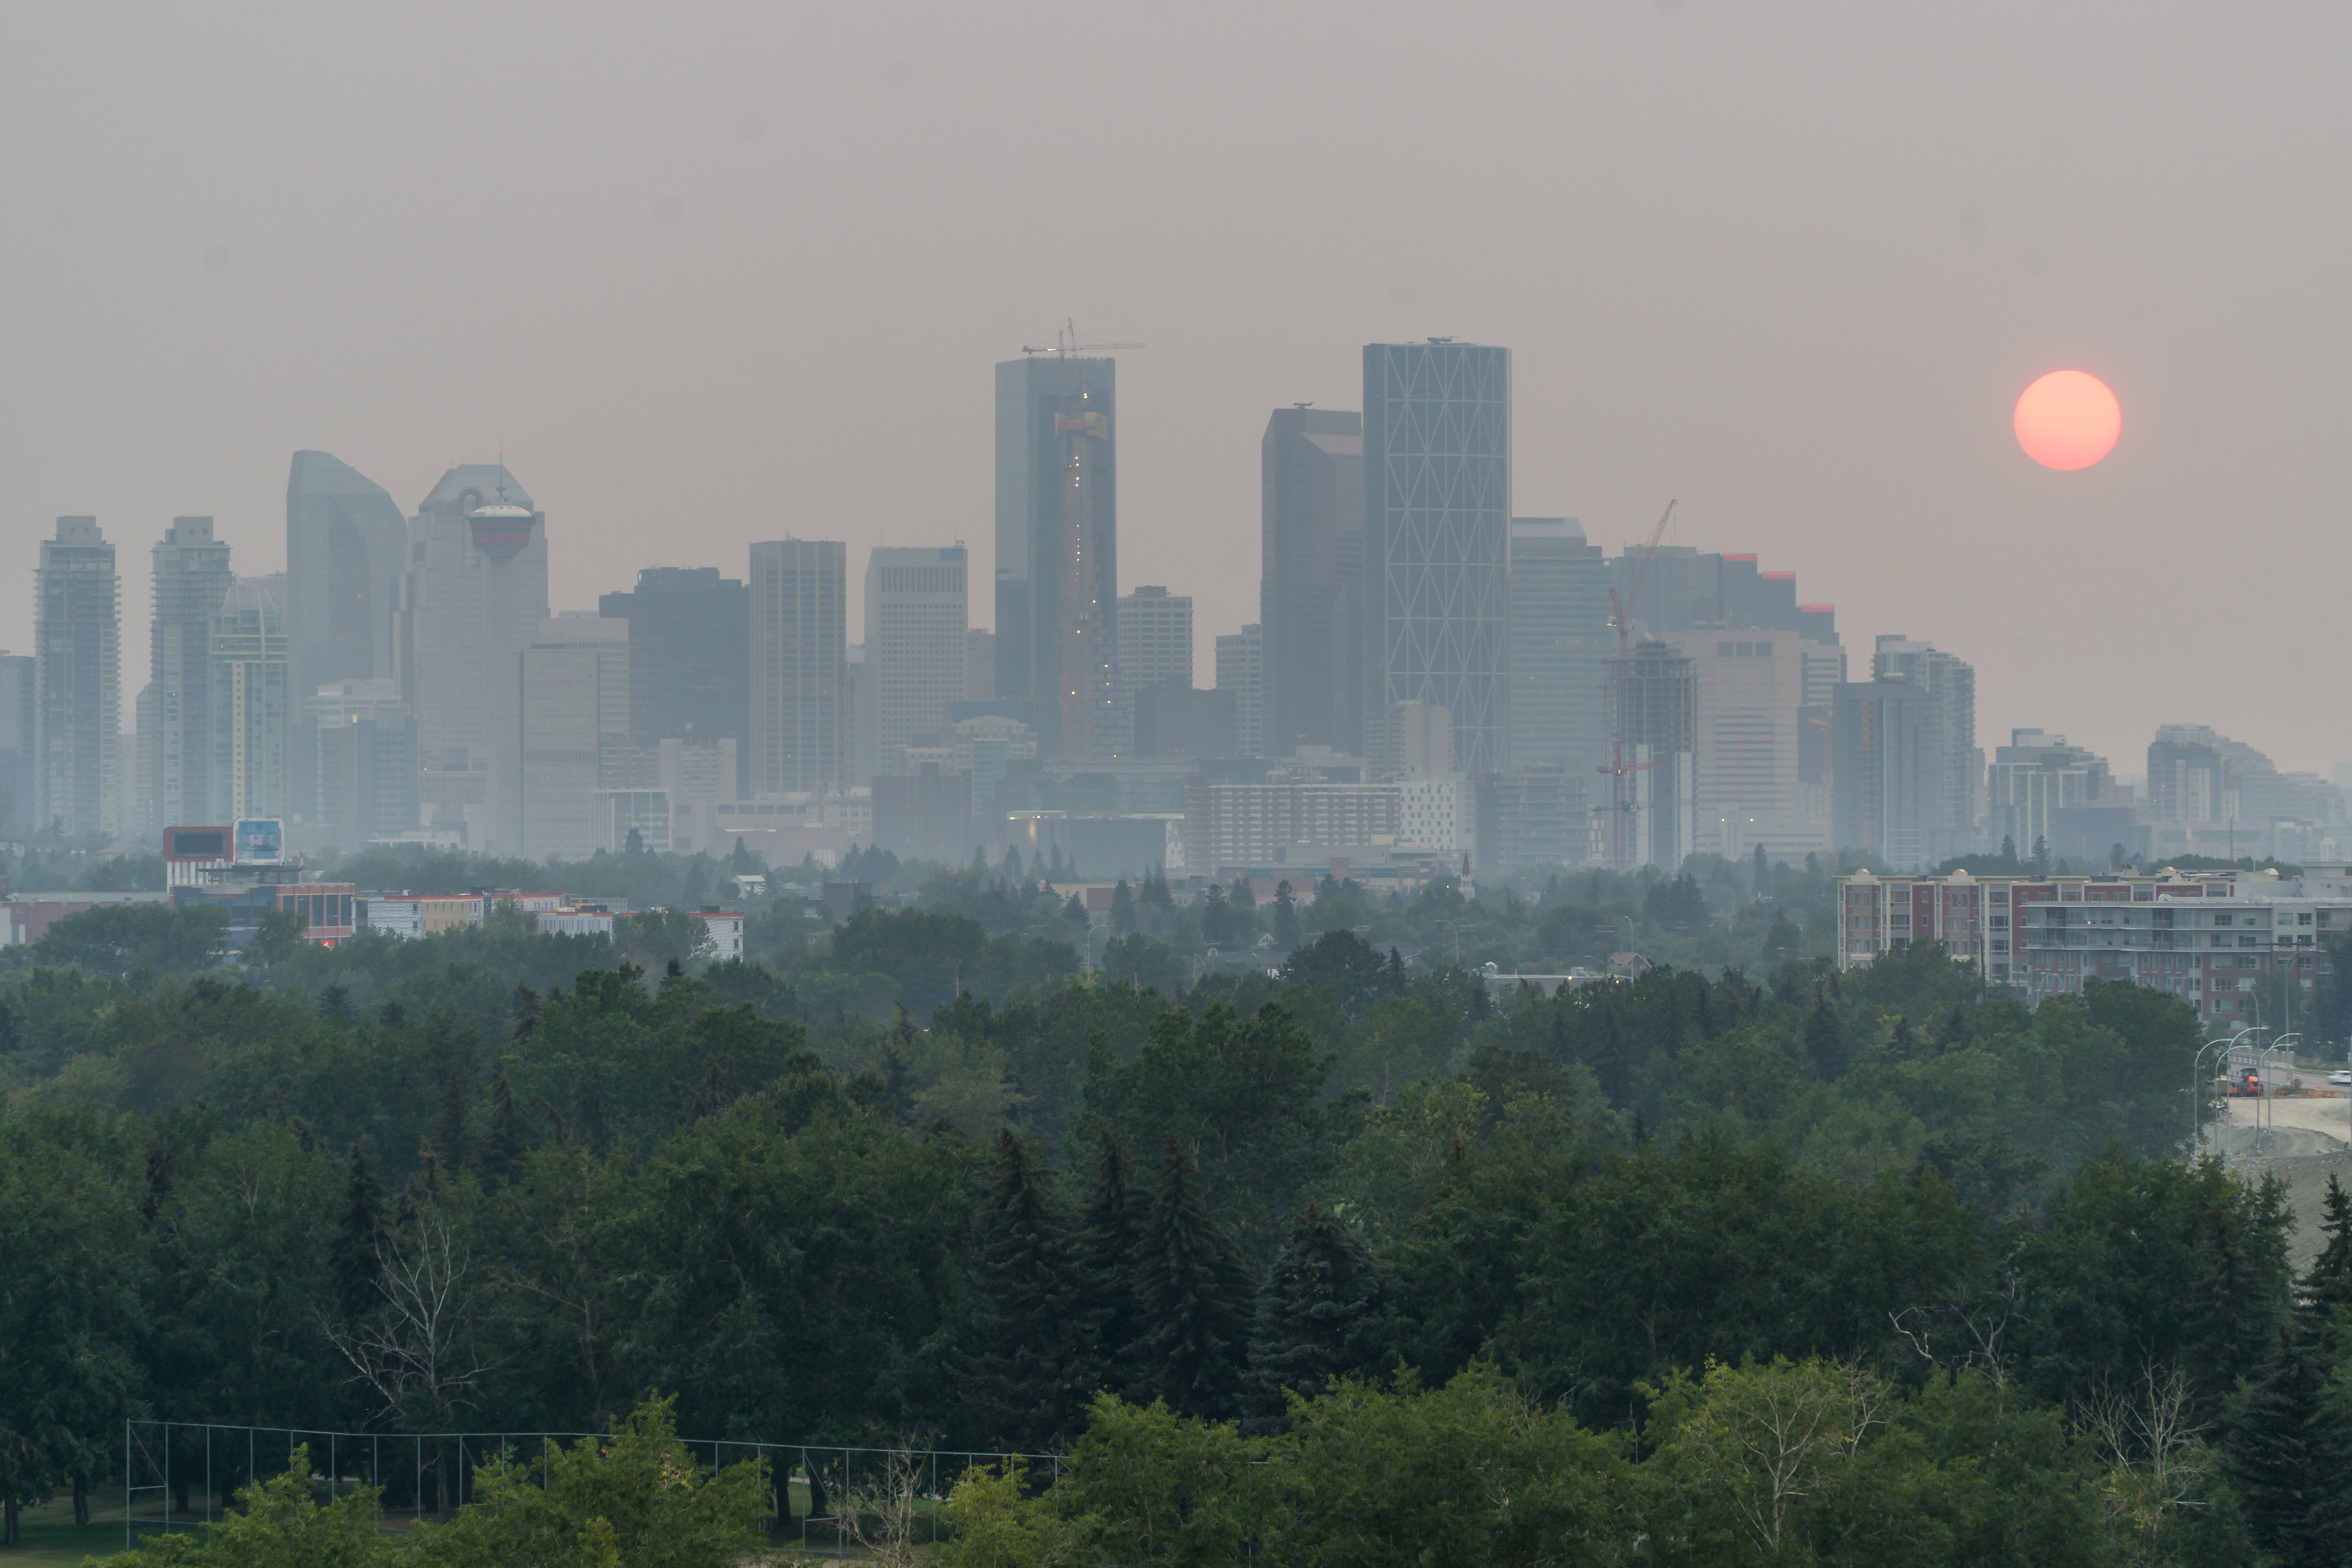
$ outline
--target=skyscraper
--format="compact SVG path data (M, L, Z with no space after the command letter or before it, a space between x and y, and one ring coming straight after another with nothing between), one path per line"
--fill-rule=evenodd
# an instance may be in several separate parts
M1699 839L1697 846L1738 859L1761 846L1771 858L1787 859L1829 847L1822 824L1806 819L1800 795L1804 659L1794 630L1691 632L1679 641L1695 669L1696 703L1694 742Z
M36 658L26 655L10 655L0 649L0 791L5 791L5 802L0 804L0 829L29 833L34 824L34 789Z
M410 531L398 505L383 489L326 452L300 449L292 458L287 497L287 589L282 601L295 692L304 703L328 682L392 679L395 673L394 634L402 577L407 563Z
M1843 683L1837 688L1832 729L1832 828L1837 847L1872 852L1895 870L1921 870L1977 847L1975 800L1979 754L1975 748L1973 668L1925 644L1891 635L1877 638L1872 681Z
M415 724L395 680L335 682L310 697L307 731L314 744L309 757L298 751L292 763L298 773L308 766L316 775L309 793L314 800L319 841L352 852L372 839L410 833L418 827L418 763Z
M630 733L638 746L654 750L663 739L677 739L700 747L730 738L747 756L750 728L750 589L743 581L723 578L719 568L647 568L638 573L635 590L602 595L600 616L628 622Z
M869 752L878 770L889 767L893 748L940 736L948 727L950 704L966 700L969 638L968 560L964 546L882 547L871 551L864 583L865 642L864 676L874 686L866 722L874 729Z
M1115 363L1111 359L1037 355L996 365L996 568L997 695L1028 701L1044 758L1088 760L1102 752L1116 700L1117 561Z
M521 809L519 655L548 616L546 517L500 465L463 465L446 472L410 521L410 563L403 581L396 649L404 690L415 719L425 774L419 793L446 817L467 822L470 847L504 854L518 853Z
M1650 640L1612 661L1613 721L1612 766L1622 770L1604 781L1612 820L1604 825L1604 840L1615 869L1629 871L1647 865L1673 874L1698 846L1696 744L1697 694L1693 661L1673 646Z
M1610 621L1608 571L1602 549L1588 542L1577 520L1566 518L1513 518L1511 524L1511 559L1508 588L1512 761L1519 766L1561 768L1588 780L1608 759L1611 727L1611 698L1606 661L1615 649Z
M123 784L120 728L120 602L114 548L105 541L94 516L59 516L55 539L42 542L36 582L34 822L74 837L110 837L121 828Z
M236 582L225 594L211 622L209 738L212 758L209 802L219 816L228 821L287 816L292 718L288 641L278 606L260 582Z
M1261 444L1262 524L1263 744L1267 755L1290 755L1302 744L1351 749L1359 742L1342 734L1343 689L1361 679L1361 649L1344 637L1340 615L1343 553L1360 564L1360 532L1364 522L1362 415L1297 405L1272 412Z
M617 765L632 725L630 624L624 620L570 613L545 620L520 655L522 808L520 852L532 858L586 858L601 845L594 807L598 790L620 786Z
M1142 585L1118 601L1117 623L1118 697L1115 752L1121 756L1136 754L1138 734L1137 711L1140 692L1170 687L1191 689L1193 681L1193 602L1190 595L1171 595L1164 585Z
M1928 696L1932 708L1934 757L1922 779L1921 821L1927 837L1924 864L1931 865L1979 848L1978 796L1983 775L1983 758L1976 744L1974 668L1956 656L1936 650L1931 645L1895 634L1876 637L1872 670L1874 680L1906 679Z
M1263 725L1263 628L1253 623L1235 634L1219 635L1215 647L1216 690L1233 693L1235 752L1239 756L1255 757L1264 755Z
M1507 628L1510 502L1510 357L1507 349L1433 339L1419 344L1368 344L1364 352L1365 653L1368 710L1416 701L1447 707L1454 725L1456 759L1465 773L1498 772L1510 760Z
M786 540L751 546L751 736L753 792L764 795L838 787L845 784L848 758L845 613L845 545L840 542Z
M215 805L211 791L215 759L210 738L213 633L225 598L236 581L227 543L215 542L210 517L178 517L152 552L154 574L149 688L142 695L137 729L141 776L146 794L139 832L158 841L164 826L209 824L221 820L226 805Z

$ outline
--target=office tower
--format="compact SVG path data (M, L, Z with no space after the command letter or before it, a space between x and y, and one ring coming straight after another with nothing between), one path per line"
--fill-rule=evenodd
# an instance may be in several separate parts
M598 789L619 787L619 763L632 727L630 624L623 619L572 614L545 619L520 655L521 792L520 854L533 859L588 858L601 845L594 807Z
M106 542L94 516L58 517L55 539L42 542L36 581L36 647L33 822L39 827L55 827L68 837L112 837L121 826L123 784L121 747L119 589L113 547Z
M1873 659L1874 680L1903 679L1927 695L1933 710L1933 756L1923 773L1920 820L1926 837L1924 866L1979 848L1978 795L1982 777L1982 754L1975 743L1974 668L1960 658L1896 634L1877 637Z
M1117 564L1115 362L1108 359L1038 355L996 365L996 695L1028 701L1044 758L1089 760L1102 753L1115 701Z
M1454 773L1458 771L1453 748L1454 731L1450 712L1439 705L1413 702L1394 705L1382 710L1367 727L1364 760L1366 777L1391 781L1414 776Z
M842 542L787 539L751 546L751 773L754 794L764 795L838 787L846 783L848 729L845 619L845 545Z
M1364 348L1364 599L1368 723L1376 709L1413 701L1445 706L1453 717L1459 765L1469 773L1500 771L1510 760L1506 600L1510 509L1510 358L1507 349L1431 340L1420 344L1372 344Z
M864 588L865 656L861 679L872 686L856 745L862 753L870 746L875 773L887 767L893 749L917 742L934 743L948 727L950 704L966 700L968 635L967 551L960 545L946 547L878 547L870 552Z
M1233 693L1235 754L1246 757L1264 756L1263 702L1263 647L1262 626L1255 624L1244 626L1239 634L1220 635L1215 641L1216 689Z
M1696 755L1697 691L1693 660L1670 645L1650 640L1610 662L1612 688L1612 772L1601 781L1608 789L1605 842L1613 868L1622 872L1650 865L1673 874L1698 846Z
M434 806L437 824L464 823L471 848L509 855L518 853L521 814L519 657L548 615L545 517L501 465L463 465L446 472L410 521L410 563L403 580L396 650L403 689L415 720L425 772L420 781L420 802Z
M418 759L415 727L395 679L332 682L310 697L305 731L313 742L308 762L314 777L309 795L316 803L316 839L350 853L373 839L395 837L418 828ZM305 761L298 751L294 766L301 768Z
M220 819L286 818L293 719L288 639L278 606L262 584L246 579L234 584L224 595L211 623L209 733L212 759L209 801Z
M149 688L142 693L138 719L139 773L144 797L139 832L153 838L166 826L223 821L226 805L215 805L211 792L215 762L209 731L213 703L211 689L214 623L235 580L228 544L215 541L210 517L178 517L152 552L154 575Z
M627 622L631 734L640 748L654 749L665 739L677 739L703 747L731 738L744 753L750 731L750 588L743 581L723 578L719 568L647 568L639 572L634 590L603 595L598 605L601 616Z
M1141 692L1170 687L1192 689L1193 674L1193 605L1190 595L1171 595L1164 586L1144 585L1118 600L1117 622L1118 699L1116 714L1117 738L1112 750L1116 755L1135 755L1138 741L1137 704Z
M408 554L409 527L397 504L383 489L328 453L303 449L293 454L287 495L287 587L279 599L286 618L295 690L308 694L329 683L388 679L395 675L394 640L401 583Z
M1359 573L1364 513L1362 415L1296 405L1272 412L1262 442L1262 548L1261 618L1265 647L1263 744L1268 755L1291 755L1300 744L1354 750L1357 742L1341 734L1341 690L1361 680L1361 648L1344 637L1340 614L1343 554L1352 557Z
M1616 648L1610 618L1608 567L1601 546L1588 543L1578 520L1567 518L1514 518L1511 522L1511 558L1508 582L1511 753L1514 763L1589 775L1608 760L1611 720L1607 661Z
M26 655L10 655L0 649L0 832L30 832L34 819L33 780L36 658Z
M1795 631L1691 632L1678 645L1692 663L1696 683L1694 755L1699 847L1738 859L1760 845L1772 858L1799 858L1829 847L1818 826L1810 831L1799 807L1804 661Z
M992 701L997 698L996 675L996 639L993 631L974 628L967 633L966 676L965 700Z
M2106 761L2086 749L2035 729L2016 729L2010 744L1997 748L1988 773L1989 817L1987 841L1996 847L2007 842L2020 858L2033 856L2041 845L2054 848L2062 840L2060 814L2109 804L2112 781Z

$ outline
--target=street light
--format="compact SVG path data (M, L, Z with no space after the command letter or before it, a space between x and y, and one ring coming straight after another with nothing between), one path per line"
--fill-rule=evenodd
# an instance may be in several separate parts
M2252 1029L2242 1029L2229 1038L2210 1040L2200 1047L2192 1060L2192 1133L2189 1154L2194 1157L2201 1133L2205 1097L2210 1094L2210 1081L2205 1076L2202 1065L2207 1052L2221 1051L2225 1060L2228 1052L2250 1033ZM2226 1145L2222 1151L2226 1158Z

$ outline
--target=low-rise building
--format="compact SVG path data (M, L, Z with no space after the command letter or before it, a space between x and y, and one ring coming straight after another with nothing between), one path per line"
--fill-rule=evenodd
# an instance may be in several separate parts
M2215 1027L2257 1023L2254 990L2264 976L2278 976L2293 1007L2314 995L2328 964L2324 938L2352 926L2352 867L2314 864L2301 877L2282 879L2273 872L2147 873L2080 878L1876 877L1865 871L1838 879L1840 967L1852 968L1916 942L1935 942L2032 1004L2050 995L2079 994L2088 979L2127 980L2171 993L2190 1003Z

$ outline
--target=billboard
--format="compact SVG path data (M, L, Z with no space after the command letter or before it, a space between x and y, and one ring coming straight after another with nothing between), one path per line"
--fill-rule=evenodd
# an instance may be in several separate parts
M278 819L240 819L234 824L234 860L239 864L277 864L283 858L283 822Z

